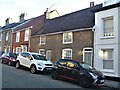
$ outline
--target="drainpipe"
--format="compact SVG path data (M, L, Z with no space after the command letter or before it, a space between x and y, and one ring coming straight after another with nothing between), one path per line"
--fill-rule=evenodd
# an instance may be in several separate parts
M94 55L95 57L94 51L94 47L95 39L94 38L96 38L95 33L95 26L96 28L95 24L92 28L93 33L93 58L92 63L92 67L94 67Z
M12 44L13 40L13 27L11 30L11 49L12 51L11 52L13 53L13 42Z
M29 31L29 39L28 50L30 53L30 48L31 40L30 42L31 38L31 31L33 27L34 26L30 26Z

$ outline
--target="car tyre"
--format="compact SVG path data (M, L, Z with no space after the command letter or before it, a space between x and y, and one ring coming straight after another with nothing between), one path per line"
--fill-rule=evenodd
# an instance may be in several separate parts
M18 61L17 60L15 68L16 67L18 70L20 67L20 62Z
M56 71L53 71L51 75L53 77L51 78L57 80L58 79L58 75Z
M81 77L79 81L80 86L86 88L90 87L91 85L90 79L86 77Z
M32 65L30 69L31 73L33 74L37 73L37 71L35 65Z
M11 61L9 61L8 64L10 67L12 65Z

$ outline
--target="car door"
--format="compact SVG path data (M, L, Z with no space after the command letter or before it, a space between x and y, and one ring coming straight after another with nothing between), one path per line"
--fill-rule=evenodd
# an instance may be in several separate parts
M31 62L32 62L30 58L31 57L33 57L29 54L27 54L25 63L27 68L28 66L30 69Z
M69 77L69 79L73 80L77 80L79 76L79 71L77 63L73 61L68 61L67 63L67 67L68 67L66 71L67 73L67 77Z
M30 54L28 53L22 53L22 60L21 60L23 65L27 67L31 66L30 65L30 59L29 58Z
M20 62L21 65L26 66L26 54L25 53L21 53L19 56Z
M67 61L65 60L61 60L63 59L59 60L58 64L57 65L58 68L57 69L58 72L61 77L65 76L66 74L65 75L66 71L66 67Z

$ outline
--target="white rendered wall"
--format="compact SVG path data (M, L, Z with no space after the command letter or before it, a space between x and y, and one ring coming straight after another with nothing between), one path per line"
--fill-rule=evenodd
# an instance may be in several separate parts
M94 67L97 68L97 69L102 71L105 75L110 76L120 77L120 70L119 72L120 68L119 70L120 66L120 38L119 40L120 36L120 27L118 29L118 26L120 26L120 22L119 23L118 25L118 20L120 21L120 18L119 19L118 16L120 17L120 14L119 16L118 13L118 8L114 8L112 9L106 10L95 13L95 26L94 41ZM114 66L113 64L113 70L107 70L103 69L103 58L101 58L100 53L101 49L112 49L114 50L113 57L114 63L113 61ZM113 16L114 30L114 36L107 38L108 37L103 37L103 25L102 18L110 17Z

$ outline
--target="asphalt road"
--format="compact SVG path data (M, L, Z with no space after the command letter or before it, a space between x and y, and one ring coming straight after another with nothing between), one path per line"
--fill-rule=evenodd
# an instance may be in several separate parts
M93 90L97 89L100 90L107 89L111 90L109 89L111 88L105 87L104 86L99 88L94 87L87 89L85 89L81 87L76 83L64 80L53 80L51 77L50 73L45 74L47 73L45 73L31 74L29 70L30 69L27 69L23 67L21 69L17 69L13 66L9 66L5 64L2 64L2 88L35 88L33 89L38 88L81 88L81 90ZM1 67L1 62L0 65Z

